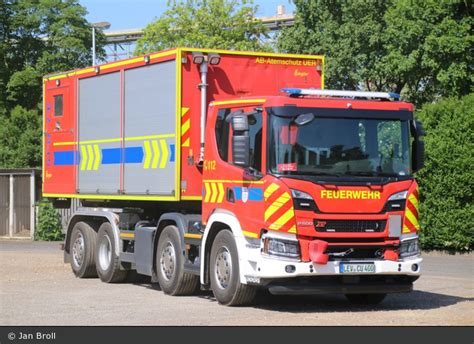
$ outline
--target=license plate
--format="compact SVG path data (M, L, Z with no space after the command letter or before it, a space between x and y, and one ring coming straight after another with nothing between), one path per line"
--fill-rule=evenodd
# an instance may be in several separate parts
M339 272L343 274L346 273L358 273L362 274L369 273L375 273L375 264L371 263L364 264L344 263L340 263L339 268Z

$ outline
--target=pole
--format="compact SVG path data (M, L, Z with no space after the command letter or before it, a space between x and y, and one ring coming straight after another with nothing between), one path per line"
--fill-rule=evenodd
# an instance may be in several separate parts
M14 175L10 173L9 180L9 238L13 237L14 231L15 222L14 215Z
M199 163L203 163L204 159L204 155L205 133L206 118L207 102L207 80L208 66L207 61L203 61L200 66L201 79L201 83L199 86L201 93L201 110L200 125L201 125L200 132L200 146Z
M35 200L36 196L35 192L36 192L35 177L35 173L34 169L31 173L30 180L30 235L31 239L34 239L35 229L35 209Z
M95 32L95 28L93 25L92 30L92 65L95 66L96 64L96 51Z

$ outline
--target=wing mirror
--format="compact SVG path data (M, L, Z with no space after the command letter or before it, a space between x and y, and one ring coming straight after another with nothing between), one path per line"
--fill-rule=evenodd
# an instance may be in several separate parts
M233 132L232 141L232 154L233 164L239 166L246 168L250 166L250 147L249 126L249 122L248 115L242 112L237 112L232 115L231 120Z
M426 135L422 125L421 121L412 121L412 132L414 135L414 139L412 147L412 168L413 172L416 172L423 168L425 160L425 147L424 142L421 138Z

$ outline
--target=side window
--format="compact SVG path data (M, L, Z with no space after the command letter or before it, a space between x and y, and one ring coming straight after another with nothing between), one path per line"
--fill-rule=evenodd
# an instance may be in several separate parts
M249 126L250 148L250 165L257 170L261 172L262 146L262 131L263 133L262 124L262 114L260 113L253 116L249 116ZM229 142L231 142L229 136L231 132L231 123L226 120L230 113L237 109L222 109L218 111L215 129L216 138L216 142L220 158L224 161L229 162Z
M63 95L55 95L54 98L54 116L57 117L63 116Z
M231 113L231 109L222 109L218 111L215 129L216 141L219 154L220 158L224 161L228 161L229 141L230 123L226 121L227 116Z

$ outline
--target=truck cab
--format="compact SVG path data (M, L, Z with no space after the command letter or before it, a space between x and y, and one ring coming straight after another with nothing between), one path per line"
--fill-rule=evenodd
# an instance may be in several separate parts
M238 266L240 282L248 285L265 286L274 294L310 294L328 292L343 292L353 301L381 302L386 293L410 291L422 268L418 242L418 187L413 175L423 162L422 126L414 120L412 104L389 100L396 95L371 93L288 89L287 95L244 99L210 104L206 133L205 160L203 166L203 223L206 227L204 242L213 236L213 231L234 222L235 227L231 228L236 244L239 261L222 270L223 261L232 259L230 249L222 245L219 259L203 259L201 281L202 285L211 284L213 290L226 289L233 274L232 267Z

